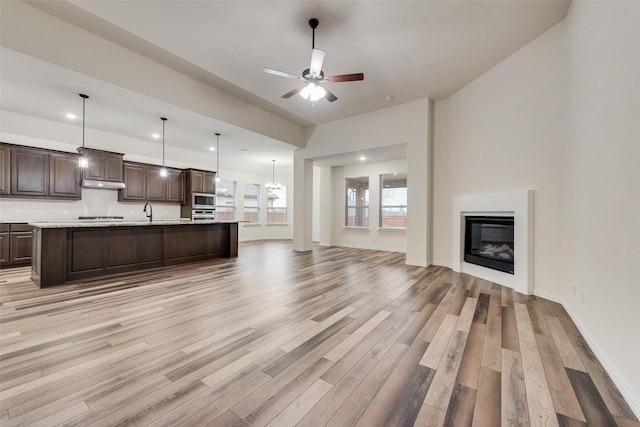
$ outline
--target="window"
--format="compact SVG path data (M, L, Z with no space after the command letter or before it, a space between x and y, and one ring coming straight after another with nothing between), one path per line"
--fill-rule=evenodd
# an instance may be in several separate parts
M407 210L407 180L406 173L395 173L393 174L386 174L380 175L380 227L385 228L406 228Z
M236 182L231 180L221 179L219 183L216 186L216 208L215 219L220 221L229 220L235 220L236 194Z
M368 177L360 177L356 178L346 178L346 212L345 225L352 227L369 227L369 181Z
M253 184L245 183L244 210L244 220L254 224L260 224L260 184Z
M287 212L286 185L281 185L281 188L267 191L268 204L267 211L267 224L287 224Z

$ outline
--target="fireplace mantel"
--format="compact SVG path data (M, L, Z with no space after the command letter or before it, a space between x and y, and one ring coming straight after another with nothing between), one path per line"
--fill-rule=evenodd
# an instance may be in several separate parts
M457 272L461 272L493 282L501 285L510 287L516 291L525 294L532 294L534 286L533 266L534 242L534 190L519 190L515 191L458 196L454 197L453 222L453 246L452 269ZM465 224L464 217L471 215L514 216L514 249L515 256L514 275L464 262L464 242Z

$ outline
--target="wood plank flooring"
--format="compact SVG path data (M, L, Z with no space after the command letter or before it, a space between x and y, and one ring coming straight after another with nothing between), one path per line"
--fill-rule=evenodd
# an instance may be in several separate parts
M640 426L636 418L561 306L540 298L518 294L510 289L441 267L422 268L406 266L404 254L341 248L315 248L311 253L294 253L288 240L241 243L238 257L38 290L30 281L28 268L0 270L0 423L4 426L87 426L141 425L158 426L487 426L537 426L541 425Z

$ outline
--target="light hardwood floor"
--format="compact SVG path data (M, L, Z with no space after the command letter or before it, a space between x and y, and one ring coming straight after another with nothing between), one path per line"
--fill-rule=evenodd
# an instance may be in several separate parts
M440 267L418 268L404 265L404 254L340 248L316 248L310 253L295 253L286 240L240 244L240 257L37 290L30 281L28 268L7 269L0 271L1 357L0 423L4 426L33 425L83 425L222 426L244 425L295 426L511 426L543 425L640 426L636 418L562 307L545 299L525 296L495 284Z

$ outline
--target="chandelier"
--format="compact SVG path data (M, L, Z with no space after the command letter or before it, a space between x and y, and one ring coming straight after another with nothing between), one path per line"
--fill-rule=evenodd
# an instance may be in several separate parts
M269 191L280 190L282 187L280 183L276 183L275 180L275 160L272 160L272 181L265 184L265 188Z

